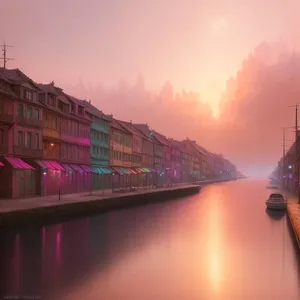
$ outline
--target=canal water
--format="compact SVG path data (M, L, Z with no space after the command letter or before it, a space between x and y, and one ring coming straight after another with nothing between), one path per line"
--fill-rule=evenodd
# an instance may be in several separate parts
M43 299L59 300L63 299L144 300L169 299L176 300L268 300L293 300L300 299L300 275L299 254L288 224L286 214L270 213L265 209L265 202L270 191L266 189L266 181L242 180L206 186L199 194L176 200L122 210L33 229L21 229L17 232L1 232L0 243L0 290L4 296L18 295L39 296L43 295Z

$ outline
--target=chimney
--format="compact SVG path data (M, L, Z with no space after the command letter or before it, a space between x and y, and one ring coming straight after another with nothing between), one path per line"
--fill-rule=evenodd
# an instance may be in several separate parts
M132 120L130 120L130 127L132 127Z
M91 100L87 101L90 103L88 104L91 104Z

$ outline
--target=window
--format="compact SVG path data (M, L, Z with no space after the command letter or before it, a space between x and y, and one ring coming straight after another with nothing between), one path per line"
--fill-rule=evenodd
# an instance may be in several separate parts
M4 144L4 129L0 129L0 144Z
M32 101L33 99L33 92L26 90L24 90L24 97L27 101L28 100Z
M82 106L78 106L78 114L82 116L84 112L84 108Z
M53 116L52 119L52 127L53 129L57 129L57 118Z
M39 101L43 103L45 103L45 94L40 94L39 97Z
M55 96L48 94L48 104L54 106L56 106L56 100Z
M18 131L18 144L19 146L23 146L24 144L24 136L22 131Z
M32 107L27 107L27 111L26 115L28 119L31 119L32 115Z
M74 114L76 110L75 109L75 105L73 102L71 105L71 113L73 113Z
M24 108L23 104L19 104L18 107L18 116L22 116L23 118L24 112Z
M0 113L1 115L4 111L4 102L0 102Z
M33 117L35 120L39 120L39 110L38 109L34 109Z
M36 149L39 149L39 134L35 134L36 145Z
M27 132L26 141L26 146L27 148L31 148L31 139L32 135L31 132Z

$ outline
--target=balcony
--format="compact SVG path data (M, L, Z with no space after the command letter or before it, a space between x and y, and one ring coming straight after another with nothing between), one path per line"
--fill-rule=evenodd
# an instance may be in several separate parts
M8 146L6 145L0 145L0 154L7 154L8 152Z
M36 127L41 128L43 126L43 122L42 120L32 119L28 119L24 117L17 116L16 119L16 123L22 126Z
M13 115L6 114L4 113L0 113L0 122L2 122L8 124L13 124L14 122Z
M43 158L49 160L59 160L60 156L59 158L59 149L55 148L57 149L47 149L43 151Z
M14 154L19 156L31 158L41 158L42 156L42 150L40 149L31 149L24 146L14 146L13 148Z

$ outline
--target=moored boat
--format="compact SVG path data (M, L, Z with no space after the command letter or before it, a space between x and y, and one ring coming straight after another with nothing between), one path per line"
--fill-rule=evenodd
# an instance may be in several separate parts
M287 199L281 194L273 194L275 193L271 194L268 200L266 201L266 205L268 209L281 210L282 210L286 209L287 205Z

